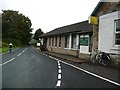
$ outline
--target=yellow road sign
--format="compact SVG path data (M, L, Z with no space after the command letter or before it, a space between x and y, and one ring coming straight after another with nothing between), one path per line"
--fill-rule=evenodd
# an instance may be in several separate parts
M90 16L89 19L89 23L94 24L98 24L98 17L92 16Z

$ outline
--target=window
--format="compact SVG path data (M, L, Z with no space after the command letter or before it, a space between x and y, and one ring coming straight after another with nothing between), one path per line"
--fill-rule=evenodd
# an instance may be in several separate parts
M61 36L59 36L59 47L61 47Z
M57 47L57 35L55 38L55 47Z
M74 33L72 36L72 46L71 47L75 49L76 49L76 35Z
M51 46L51 38L49 38L49 46Z
M120 19L118 20L116 20L115 23L116 27L115 36L115 45L120 45Z
M52 46L54 46L54 37L52 37Z
M70 39L69 35L66 35L65 38L65 48L69 48L69 37Z

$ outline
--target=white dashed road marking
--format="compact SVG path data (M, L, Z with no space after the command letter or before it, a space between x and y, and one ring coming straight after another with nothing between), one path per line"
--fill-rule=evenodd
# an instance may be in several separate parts
M71 64L65 62L61 60L58 60L61 62L65 64L73 67L79 70L91 75L101 79L111 83L116 85L120 86L120 84L116 82L111 80L98 75L88 71L78 67Z
M14 58L10 59L10 60L3 63L2 65L4 65L14 60L16 58Z
M61 80L58 80L56 86L59 87L60 87L61 83Z
M98 75L88 71L81 68L68 63L58 59L51 56L48 56L48 57L53 59L57 61L58 61L58 69L61 69L61 65L60 67L59 62L61 62L65 64L75 68L86 73L101 79L116 85L119 86L120 86L120 84L116 82L111 80ZM56 86L60 86L61 82L61 80L58 80ZM44 52L43 55L45 55Z
M61 66L58 66L59 69L61 69Z
M1 64L0 65L1 66L11 62L12 61L16 59L14 58L11 59ZM25 52L27 49L26 47L26 49L21 52L21 53L16 56L18 56L22 55L24 51Z
M18 56L22 55L22 54L21 52Z
M59 60L57 61L58 65L58 80L56 86L56 87L60 87L61 83L61 77L62 79L61 70L61 66ZM55 57L54 59L56 59ZM52 58L53 58L53 57L52 56Z
M59 68L58 73L61 73L61 69L60 70Z
M55 57L49 56L51 58L58 61L58 62L61 62L65 64L75 68L86 73L116 85L115 85L120 86L120 83L114 81L103 77L93 73L94 73L90 72L81 68L78 67L53 57ZM61 69L61 66L58 65L58 68ZM58 60L59 60L59 61Z
M58 74L58 78L60 81L61 77L61 74Z

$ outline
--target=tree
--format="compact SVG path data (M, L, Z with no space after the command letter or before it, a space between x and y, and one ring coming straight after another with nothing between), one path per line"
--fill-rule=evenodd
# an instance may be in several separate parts
M31 28L31 24L32 26L31 20L27 17L26 17L22 14L17 11L9 10L3 10L2 13L3 11L2 16L2 38L5 39L12 38L18 40L23 44L26 44L30 41L32 29Z
M40 28L38 29L37 29L34 35L34 39L39 40L39 36L43 34L43 32Z

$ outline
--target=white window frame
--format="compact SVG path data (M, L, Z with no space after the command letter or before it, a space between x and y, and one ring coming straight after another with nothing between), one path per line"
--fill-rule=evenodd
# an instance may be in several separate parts
M116 34L119 33L120 35L120 31L116 31L117 26L116 23L118 20L120 20L120 19L118 19L116 20L115 21L115 29L114 42L114 46L118 46L116 47L120 46L120 45L117 45L116 42Z
M65 38L65 49L69 49L70 39L70 35L66 35ZM67 40L66 42L66 38L67 36Z
M49 37L49 48L51 45L51 37Z
M54 37L52 37L52 47L54 47Z
M59 46L58 44L59 48L61 48L61 40L62 36L59 36Z
M72 34L72 35L71 48L73 49L77 49L77 35L76 34ZM75 36L75 38L72 37ZM74 41L74 39L75 39L75 40Z
M58 37L56 35L55 38L55 48L57 48L58 40L57 41Z

